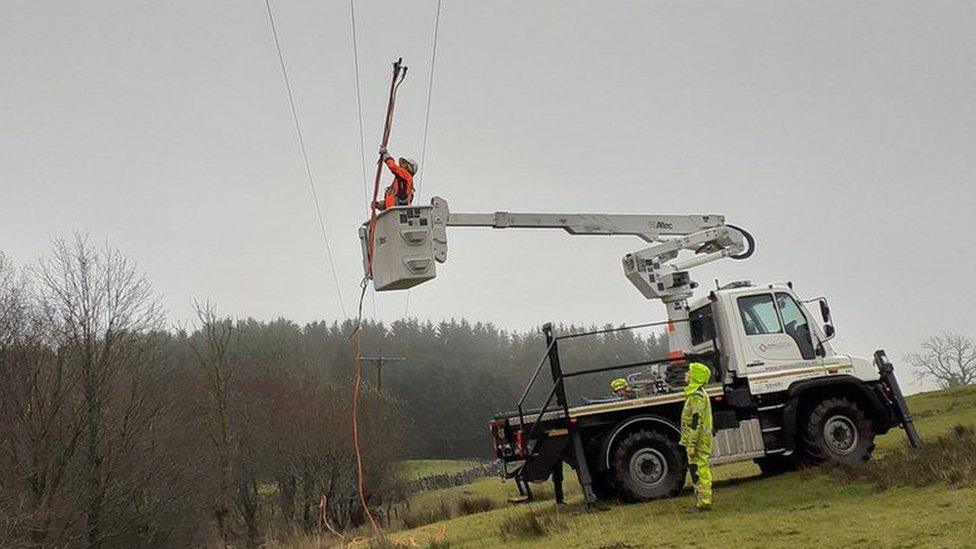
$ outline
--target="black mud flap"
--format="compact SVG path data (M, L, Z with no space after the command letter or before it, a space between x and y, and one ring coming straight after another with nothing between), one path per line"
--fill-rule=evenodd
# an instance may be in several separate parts
M534 448L517 474L517 478L527 482L541 482L547 480L552 473L554 467L562 458L565 450L570 442L570 437L565 435L554 437L547 437Z

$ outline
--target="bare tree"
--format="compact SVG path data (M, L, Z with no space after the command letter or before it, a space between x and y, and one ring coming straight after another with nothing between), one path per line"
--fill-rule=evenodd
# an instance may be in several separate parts
M56 239L51 256L41 259L34 273L39 282L38 295L39 310L51 331L57 363L77 376L79 387L76 409L70 414L80 422L81 454L79 477L83 479L80 503L84 510L84 543L90 547L100 547L107 539L123 537L140 526L138 512L131 504L141 496L143 476L153 472L142 465L144 444L161 405L153 399L153 369L157 364L157 341L152 335L162 328L163 315L160 303L150 284L118 250L109 247L97 248L85 236L75 235L72 240Z
M0 541L5 547L12 538L36 544L62 544L73 536L77 513L71 497L74 490L73 467L81 433L81 424L75 411L73 393L78 385L78 377L55 352L53 332L38 311L29 278L0 254L0 444L0 517L4 523L0 528L10 539Z
M191 339L191 345L197 365L205 378L204 399L207 412L209 437L216 454L216 484L211 511L223 545L229 544L233 535L233 524L231 510L234 494L233 446L230 411L230 387L234 373L233 362L230 355L235 332L233 321L219 317L213 304L194 302L196 314L200 325L195 338Z
M963 335L950 333L943 334L929 337L921 346L921 352L906 354L906 360L914 369L919 379L930 379L935 381L943 388L947 388L972 385L976 384L976 346L971 338Z

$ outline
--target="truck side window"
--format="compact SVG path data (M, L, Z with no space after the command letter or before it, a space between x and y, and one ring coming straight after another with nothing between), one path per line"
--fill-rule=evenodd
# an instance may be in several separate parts
M786 333L795 341L804 359L811 359L815 358L814 346L810 334L809 324L801 308L789 294L777 292L776 297L778 307L784 323Z
M778 333L782 331L777 313L770 293L757 295L740 297L737 301L746 335L757 335Z
M713 339L715 335L711 306L710 304L692 311L689 315L689 320L692 345L697 345Z

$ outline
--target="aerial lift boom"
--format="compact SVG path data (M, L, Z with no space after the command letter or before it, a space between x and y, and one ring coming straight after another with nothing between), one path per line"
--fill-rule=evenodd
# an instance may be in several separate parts
M500 211L492 213L451 213L446 199L434 197L429 206L407 206L394 208L382 213L376 227L375 242L386 249L376 251L376 257L383 262L365 266L367 278L372 277L377 291L407 288L434 277L434 262L444 263L447 258L447 227L469 227L541 229L561 229L572 235L635 236L652 245L625 255L622 260L625 277L648 299L658 299L666 304L672 328L669 332L669 345L672 352L686 352L690 345L687 332L687 301L697 284L689 276L689 269L725 258L744 259L752 255L755 245L752 236L741 228L726 224L723 215L652 215L581 213L517 213ZM364 258L368 256L368 224L359 230L364 249Z

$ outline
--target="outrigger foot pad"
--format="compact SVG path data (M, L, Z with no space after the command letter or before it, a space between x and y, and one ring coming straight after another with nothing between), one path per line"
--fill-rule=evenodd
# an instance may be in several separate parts
M508 498L509 503L515 504L531 502L534 498L530 487L526 481L515 475L514 480L516 487L519 491L519 495Z

